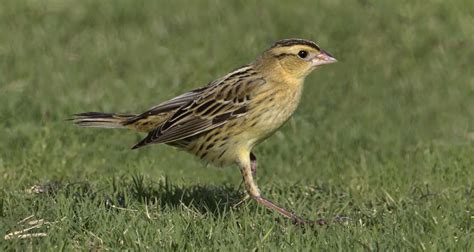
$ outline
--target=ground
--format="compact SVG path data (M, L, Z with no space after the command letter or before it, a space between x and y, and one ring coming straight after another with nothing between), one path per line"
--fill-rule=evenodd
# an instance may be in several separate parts
M474 54L473 1L432 1L415 3L411 1L209 1L60 1L6 0L0 9L0 250L25 249L57 250L61 248L87 250L120 249L215 250L227 248L234 250L454 250L473 250L474 154L474 79L472 73ZM144 135L124 130L80 129L65 121L71 114L88 111L140 112L166 99L202 85L250 61L277 39L299 37L314 40L339 60L337 64L322 67L308 77L301 105L292 119L274 136L255 149L259 162L257 180L264 195L310 219L326 218L331 224L323 227L299 227L251 201L234 206L242 195L240 174L236 167L221 169L208 166L185 153L166 146L153 146L133 151L129 148Z

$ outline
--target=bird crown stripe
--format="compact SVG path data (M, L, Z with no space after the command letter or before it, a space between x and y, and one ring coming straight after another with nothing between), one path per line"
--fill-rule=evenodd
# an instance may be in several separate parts
M272 48L277 47L284 47L296 45L305 45L311 47L315 49L320 50L320 48L318 45L311 41L302 39L283 39L285 40L276 41L272 47Z

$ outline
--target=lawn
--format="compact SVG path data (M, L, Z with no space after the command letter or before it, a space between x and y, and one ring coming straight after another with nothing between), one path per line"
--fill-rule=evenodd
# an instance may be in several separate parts
M5 0L0 7L0 250L116 250L120 249L181 250L431 250L472 251L474 246L474 6L473 1L329 1L139 1ZM137 150L129 150L143 135L125 130L85 129L76 127L66 120L71 114L88 111L139 112L181 93L203 85L235 68L248 63L277 39L299 37L315 40L340 61L336 64L322 67L307 78L301 105L291 120L279 132L255 149L259 162L257 180L265 196L310 219L326 218L331 224L321 227L299 227L251 201L235 206L242 196L240 173L236 167L221 169L206 165L192 156L168 146L157 145Z

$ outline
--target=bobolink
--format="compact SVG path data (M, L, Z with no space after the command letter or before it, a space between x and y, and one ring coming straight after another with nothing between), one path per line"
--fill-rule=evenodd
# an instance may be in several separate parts
M262 196L254 180L257 162L256 157L251 151L254 146L269 137L287 121L298 106L302 92L305 77L319 66L336 62L334 58L312 41L300 39L285 39L276 42L253 62L237 69L203 87L195 89L153 107L141 114L127 114L92 112L77 114L73 119L75 124L85 127L116 128L127 128L142 132L147 132L148 136L131 148L135 149L151 144L163 143L183 149L210 163L220 166L237 164L240 168L248 195L267 208L274 210L300 224L309 223L289 211L276 205Z

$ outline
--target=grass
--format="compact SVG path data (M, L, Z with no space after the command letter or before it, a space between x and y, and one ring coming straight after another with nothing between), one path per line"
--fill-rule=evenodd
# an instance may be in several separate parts
M265 1L21 1L7 0L0 9L0 166L0 250L74 250L135 249L198 250L375 250L439 250L468 251L473 249L474 155L474 80L471 69L474 62L474 4L470 1L415 3L411 1L301 1L297 3ZM202 85L251 60L275 40L288 37L301 37L315 40L340 61L336 64L319 69L307 79L302 103L292 120L276 134L255 150L259 160L258 183L266 196L311 219L344 217L342 222L323 227L295 227L279 216L249 202L233 207L241 196L239 172L235 167L224 169L209 168L191 156L166 146L155 146L134 151L128 149L143 136L131 131L79 129L64 121L70 114L87 111L138 112L180 93ZM38 233L44 237L4 239L4 235L34 226L24 234Z

